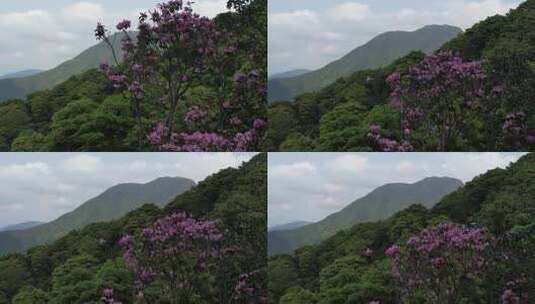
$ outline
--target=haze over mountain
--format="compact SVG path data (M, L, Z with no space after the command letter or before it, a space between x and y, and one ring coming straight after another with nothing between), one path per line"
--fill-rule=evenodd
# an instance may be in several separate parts
M84 51L74 58L63 63L52 69L33 75L24 77L4 79L0 78L0 102L14 98L22 98L31 93L42 90L49 89L62 82L68 79L72 76L80 74L90 69L98 67L103 62L114 63L113 55L110 49L104 42L100 42ZM121 32L109 37L117 53L117 57L119 60L122 58L121 41L124 36Z
M463 30L457 27L446 25L429 25L415 31L410 32L404 31L396 31L388 32L378 35L367 43L355 49L340 59L332 62L320 69L295 77L279 79L272 79L268 81L268 99L270 102L277 101L291 101L294 97L303 93L316 91L336 81L337 79L350 75L356 71L376 68L390 64L395 60L408 54L412 51L421 51L429 54L438 49L445 43L457 36Z
M17 224L10 225L2 227L0 227L0 232L5 231L11 231L28 229L45 223L43 222L35 221L31 221L29 222L25 222Z
M28 70L24 70L16 72L10 73L0 76L0 80L3 79L9 79L26 77L38 74L39 73L43 72L43 70L35 69L26 69Z
M446 177L429 177L412 184L402 183L387 184L377 188L365 196L356 200L338 212L331 214L321 221L292 230L282 231L273 231L268 234L268 254L290 253L302 246L315 244L333 235L340 230L346 229L358 223L376 221L385 219L397 212L414 204L420 204L428 208L432 207L448 194L456 190L463 185L463 182L457 179Z
M297 221L289 223L280 225L278 225L274 226L268 229L268 231L282 231L296 229L312 223L313 222L301 221Z
M269 79L282 79L295 77L311 72L311 70L305 69L294 69L296 70L292 70L284 72L274 74L270 76L269 75Z
M0 254L22 251L33 246L51 242L61 237L72 230L82 228L92 223L109 221L120 218L129 212L147 203L152 203L160 207L164 206L178 195L188 190L195 185L194 181L186 178L178 177L162 177L145 184L129 183L117 185L108 189L98 196L87 201L73 211L63 215L54 221L25 230L0 232Z

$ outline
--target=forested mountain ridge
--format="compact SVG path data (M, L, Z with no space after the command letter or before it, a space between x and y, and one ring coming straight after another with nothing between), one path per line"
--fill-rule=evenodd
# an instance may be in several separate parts
M151 203L161 207L168 203L178 195L188 190L196 184L192 180L178 177L174 178L160 178L145 184L122 184L111 187L96 197L85 202L74 210L61 216L53 221L23 230L0 232L0 254L20 252L34 246L52 242L73 230L82 228L93 223L111 221L121 217L144 204Z
M535 1L527 0L504 16L498 15L483 20L442 46L440 50L431 56L414 52L383 68L357 72L334 83L315 93L308 93L296 97L294 103L280 102L271 104L268 109L270 120L268 135L268 143L272 151L384 151L388 150L439 151L525 151L535 149L535 109L527 102L534 95L535 71L533 67L535 39L533 35L535 24L531 17L535 11ZM447 66L455 63L475 68L480 75L486 75L481 82L469 77L462 77L456 80L457 85L442 87L440 79L431 77L429 82L419 87L416 73L420 72L449 77ZM463 101L451 106L453 114L460 118L454 123L458 126L453 136L441 143L437 139L445 135L430 117L436 117L434 105L444 102L453 103ZM412 97L437 87L452 97L440 101L433 97L423 101ZM476 107L470 100L470 94L460 86L469 84L486 88ZM411 107L411 113L426 114L411 118L394 106L401 99ZM510 130L516 124L520 125L518 134ZM433 74L432 65L441 70L437 74ZM395 92L404 96L393 96Z
M387 184L379 187L365 196L354 201L339 211L328 216L322 220L297 229L282 231L273 231L268 234L268 254L290 253L297 248L315 244L333 235L338 231L346 229L358 223L379 221L387 218L413 204L420 204L428 208L432 207L446 195L456 190L464 184L460 180L444 177L430 177L412 184L399 183Z
M145 205L114 221L92 224L82 229L72 231L53 243L32 248L23 254L13 254L0 257L0 303L8 303L20 299L31 300L26 303L100 303L111 293L116 302L133 303L135 298L139 297L136 272L128 267L128 256L122 257L127 249L120 245L131 238L137 240L143 239L142 232L147 232L170 219L181 219L184 213L192 216L181 224L192 223L188 229L206 228L216 224L223 236L213 235L212 248L221 241L224 246L220 257L207 260L205 256L190 255L191 247L184 248L178 255L164 259L172 261L174 266L193 267L182 273L189 281L196 283L184 294L169 294L169 289L162 287L163 279L155 282L143 280L149 286L143 293L143 298L150 303L160 303L178 299L201 303L256 303L261 294L266 292L266 247L267 169L267 155L259 154L239 168L228 168L212 175L188 191L178 196L162 210L154 205ZM256 291L252 295L239 293L240 281L248 288L253 285ZM208 266L193 263L197 259ZM151 264L154 270L158 264L153 260ZM198 246L191 239L189 245ZM188 263L181 264L182 259L186 259ZM139 262L144 261L137 257Z
M428 209L419 205L414 205L382 221L358 224L331 237L314 246L307 246L297 249L294 255L277 255L269 259L269 280L270 298L274 303L287 304L348 303L368 303L372 301L383 303L447 303L439 300L432 300L435 290L427 285L405 285L403 278L414 275L436 278L441 289L455 290L448 295L453 303L467 302L472 303L508 303L508 297L513 296L520 303L529 303L535 288L534 272L535 258L535 221L535 154L528 154L504 169L493 169L479 176L445 197L435 207ZM445 266L450 272L441 272L440 264L425 268L415 266L404 256L417 253L411 250L411 244L440 227L450 227L438 224L450 222L471 233L489 233L492 240L481 248L482 252L472 252L462 247L440 247L439 251L419 254L413 258L423 264L429 258L471 253L485 261L485 267L467 276L468 270L458 271L458 264L448 262ZM395 256L399 268L393 267L392 259L388 255L399 249L403 254ZM451 284L465 283L469 288L449 289ZM527 278L516 283L510 283L517 277ZM448 231L452 237L458 228ZM434 242L448 242L437 237Z
M114 60L113 55L110 51L108 46L103 42L101 42L85 50L75 57L58 65L57 67L46 71L42 71L34 75L12 78L0 79L0 102L15 98L24 98L29 94L39 91L50 89L74 76L79 75L91 69L97 68L101 63L106 62L113 64ZM125 35L122 33L117 33L110 40L117 51L116 57L120 60L122 57L121 41ZM133 31L131 34L136 35Z
M377 68L388 65L397 59L413 51L420 51L426 53L431 53L438 49L446 42L450 40L463 31L459 28L447 25L430 25L411 32L403 31L393 31L380 34L362 46L358 47L339 59L328 64L320 69L290 78L278 79L271 79L268 83L268 98L269 102L280 101L291 101L294 97L305 93L317 91L334 82L339 78L348 76L357 71Z

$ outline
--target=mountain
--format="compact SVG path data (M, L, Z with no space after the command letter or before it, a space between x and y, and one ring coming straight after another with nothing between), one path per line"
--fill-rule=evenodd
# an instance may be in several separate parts
M282 79L295 77L311 72L310 70L304 69L295 69L297 70L292 70L285 72L273 74L274 75L269 76L269 79Z
M45 224L25 230L0 232L0 254L12 252L19 252L33 246L54 241L72 230L82 228L92 223L110 221L118 218L147 203L152 203L161 207L168 203L176 196L188 190L195 185L194 180L178 177L174 178L168 177L163 177L145 184L130 183L117 185L108 189L98 196L87 201L71 212L65 214L55 220Z
M9 79L26 77L38 74L39 73L43 72L43 70L33 69L29 69L21 71L12 73L11 73L0 76L0 80L5 79Z
M289 231L275 231L268 234L268 254L289 253L300 247L317 243L333 235L338 231L348 228L358 223L379 221L387 218L397 212L415 204L420 204L428 208L432 207L445 196L461 187L463 183L459 180L447 177L430 177L412 184L402 183L387 184L377 188L365 196L354 201L340 211L330 215L319 222Z
M109 62L111 65L114 61L112 53L108 46L103 42L101 42L87 49L74 58L65 62L50 70L31 76L14 79L4 79L0 80L0 102L14 98L22 98L31 93L42 90L49 89L62 82L68 79L72 76L80 74L90 69L98 67L103 62ZM118 59L122 58L121 41L124 37L124 33L118 33L110 37L110 39L118 55Z
M29 221L31 222L27 222L0 227L0 232L4 231L8 231L23 230L35 227L39 225L44 224L44 222L34 221Z
M378 35L367 43L355 49L340 59L330 63L322 68L299 76L285 79L271 79L268 83L268 99L270 102L277 101L290 101L296 96L308 92L314 92L334 82L338 79L342 77L348 76L357 71L376 68L390 64L395 60L408 54L412 51L421 51L427 53L431 53L440 48L443 44L457 36L463 31L459 28L447 25L429 25L415 31L410 32L404 31L396 31L388 32Z
M299 228L312 223L313 222L301 221L295 221L297 222L286 223L288 224L277 225L267 229L269 230L267 231L280 231L291 230Z

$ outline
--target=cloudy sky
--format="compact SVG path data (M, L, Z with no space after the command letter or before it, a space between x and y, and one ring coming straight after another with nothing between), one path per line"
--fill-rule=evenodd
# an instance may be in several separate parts
M0 227L28 221L48 221L74 209L82 203L109 188L120 183L145 183L160 177L169 176L174 177L178 176L192 179L197 182L224 168L237 166L250 159L254 154L246 153L95 153L3 153L0 159Z
M0 6L0 42L0 75L27 69L50 69L65 61L74 57L82 51L96 43L93 33L96 23L100 21L113 27L123 18L137 19L139 11L146 11L164 0L88 0L84 1L68 0L30 0L14 1L2 0ZM226 10L226 0L196 0L195 8L201 15L212 16Z
M516 153L270 153L268 168L268 221L270 227L295 221L318 221L330 214L337 211L376 188L387 183L399 182L412 183L431 176L446 176L460 179L464 182L470 181L474 177L496 167L505 167L511 162L515 161L524 154Z
M394 30L415 30L428 24L449 24L465 29L488 16L506 13L509 9L517 7L523 0L350 0L269 0L269 33L268 40L269 74L300 68L317 69L331 61L339 58L382 32Z

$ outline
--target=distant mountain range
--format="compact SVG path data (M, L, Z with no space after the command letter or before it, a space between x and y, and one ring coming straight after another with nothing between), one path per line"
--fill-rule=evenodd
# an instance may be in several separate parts
M28 70L24 70L17 72L11 73L0 76L0 80L5 79L21 78L24 77L35 75L39 73L43 72L43 70L33 69L26 69Z
M447 177L430 177L412 184L402 183L387 184L377 188L365 196L353 202L340 211L330 215L319 222L307 225L297 229L282 231L273 231L268 233L268 254L290 253L302 246L315 244L333 235L338 231L349 228L357 223L379 221L387 218L413 204L420 204L426 207L432 207L448 194L456 190L463 185L462 181Z
M282 231L296 229L312 223L313 222L301 221L295 221L297 222L286 223L288 224L277 225L267 229L269 230L267 231Z
M29 221L31 222L27 222L0 227L0 232L5 231L11 231L28 229L39 225L44 224L44 222L34 221Z
M104 42L100 42L84 51L74 58L65 62L50 70L38 73L34 75L17 78L4 79L0 78L0 102L10 99L17 98L22 98L31 93L42 90L49 89L62 82L68 79L72 76L80 74L90 69L98 67L103 62L114 63L112 52ZM118 59L122 59L121 41L125 35L121 33L109 37L117 53ZM134 32L130 33L135 36Z
M63 215L54 221L25 230L9 231L0 232L0 254L15 252L20 252L33 246L51 242L63 236L72 230L81 228L92 223L109 221L120 218L129 212L145 204L150 203L162 207L171 201L178 195L188 190L195 185L195 182L189 179L178 177L163 177L145 184L130 183L117 185L108 189L98 196L87 201L73 211Z
M274 75L269 76L269 79L282 79L295 77L311 72L310 70L304 69L295 69L297 70L292 70L285 72L273 74Z
M395 60L408 54L412 51L421 51L426 53L430 53L440 48L443 44L452 39L462 32L460 28L447 25L430 25L412 32L402 31L387 32L379 35L374 38L367 43L355 49L340 59L330 63L321 69L290 78L277 78L268 80L268 99L270 102L277 101L291 101L295 97L304 93L316 91L334 82L339 78L348 76L359 70L372 69L387 65L391 63Z

